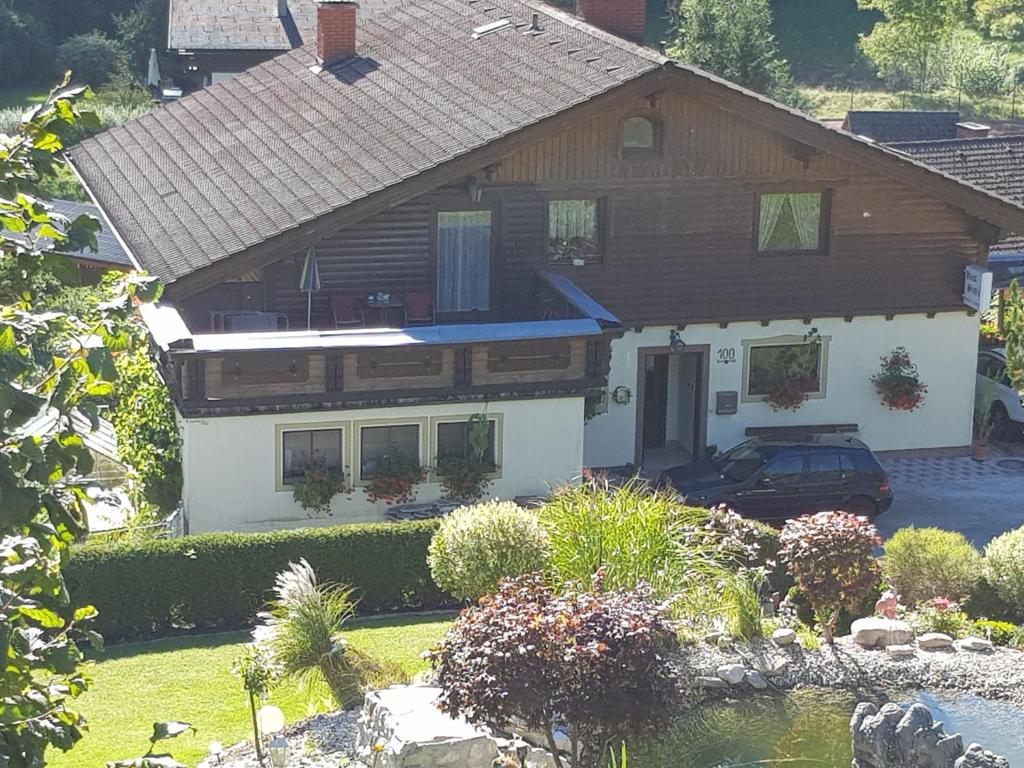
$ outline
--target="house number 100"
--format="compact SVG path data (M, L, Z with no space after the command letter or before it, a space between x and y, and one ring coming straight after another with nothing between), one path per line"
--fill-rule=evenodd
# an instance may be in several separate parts
M728 364L736 362L736 348L720 348L717 352L717 362L721 364Z

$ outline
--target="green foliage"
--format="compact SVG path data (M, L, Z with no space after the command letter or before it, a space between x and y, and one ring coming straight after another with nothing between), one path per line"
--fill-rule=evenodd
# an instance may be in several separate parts
M512 502L493 501L457 509L444 519L430 543L428 558L432 577L439 587L459 599L472 600L495 591L500 580L542 570L547 564L548 538L534 511L524 509Z
M137 77L144 77L147 72L150 53L151 49L163 50L166 37L168 21L168 3L164 0L138 0L135 5L124 12L113 15L117 39L126 51L131 68Z
M885 542L885 553L881 561L883 576L906 604L914 606L934 598L943 597L961 601L968 597L981 576L981 556L961 533L934 528L918 528L911 526L897 531Z
M254 534L215 533L168 540L152 540L73 548L66 570L69 588L78 600L95 604L101 612L96 625L106 634L115 638L150 636L182 628L206 630L249 626L273 585L275 573L301 557L309 561L324 580L353 585L362 613L418 608L429 609L445 606L449 601L430 579L426 551L438 524L435 520L401 524L352 525Z
M832 643L842 609L855 610L878 586L878 566L872 551L880 542L876 528L863 518L841 512L823 512L810 516L787 520L780 536L780 555L801 592L806 596L822 628L826 641Z
M125 325L125 333L130 342L130 351L117 359L118 382L114 389L114 404L110 414L122 459L130 466L135 483L132 489L132 500L138 510L154 509L163 516L174 510L181 498L182 480L180 441L174 408L166 385L157 370L156 364L149 353L148 335L139 322Z
M946 81L950 88L960 89L969 96L980 97L995 96L1006 92L1010 67L1008 60L1008 50L1006 46L983 40L975 33L964 30L954 35L944 55L947 65Z
M709 514L703 509L681 507L673 494L662 491L655 492L637 478L617 488L603 478L591 478L583 483L557 491L540 510L540 519L550 539L549 572L553 583L559 587L586 585L600 568L605 575L605 582L611 589L633 589L643 583L650 585L658 597L665 598L683 591L700 578L720 575L717 546L706 541L685 541L685 531L703 527Z
M721 582L721 605L725 620L725 627L730 636L747 641L765 636L762 621L763 616L759 592L763 577L756 572L745 569L727 574Z
M24 275L24 284L0 308L0 660L0 764L8 768L42 767L48 747L70 750L81 737L84 721L68 704L89 686L80 668L82 657L77 642L85 636L97 647L102 639L85 627L97 612L90 604L73 608L61 569L70 544L85 534L87 527L80 478L91 470L91 455L69 421L74 408L96 421L98 401L110 393L116 376L113 356L124 347L116 330L136 301L153 299L160 291L146 280L126 276L94 322L56 312L40 312L36 277L60 266L52 251L95 243L98 221L85 215L69 222L36 197L39 180L63 162L59 154L76 124L92 122L78 102L88 95L83 89L55 89L43 103L29 110L14 135L0 135L0 231L13 232L13 239L0 233L0 261ZM57 414L57 428L49 434L25 434L24 425L51 411Z
M974 16L979 26L985 34L992 38L1014 41L1024 40L1024 0L975 0L973 7Z
M352 649L340 634L346 622L356 614L352 590L337 583L319 583L312 567L303 558L276 574L274 596L266 610L258 614L262 622L253 632L254 641L283 676L295 678L303 688L313 691L324 685L328 688L336 704L342 707L354 706L361 699L364 671L370 667L369 660L362 654Z
M49 73L53 54L53 44L49 29L30 13L7 5L0 5L0 88L16 87L29 83L37 83L45 80Z
M55 65L58 71L71 71L73 82L98 88L108 82L125 62L125 51L119 42L99 32L93 31L71 37L63 42L56 48Z
M259 699L266 699L274 688L280 673L279 669L272 661L266 649L257 644L253 643L245 646L235 661L232 667L232 673L236 675L241 679L246 692Z
M1024 628L1009 622L982 619L973 621L973 633L990 640L996 645L1003 646L1020 647L1024 638Z
M307 466L304 471L302 480L295 485L293 492L294 499L301 507L311 514L330 514L333 497L346 490L343 474L338 471L329 470L323 463L314 463Z
M972 625L966 613L960 610L959 604L944 598L935 598L919 604L916 610L907 613L905 618L918 634L929 632L937 632L949 635L954 638L962 637L968 633Z
M983 566L985 578L1000 599L1017 615L1024 615L1024 526L996 537L985 547Z
M861 49L874 65L879 76L889 84L898 87L911 87L924 91L932 90L942 83L943 65L942 50L960 24L966 12L966 0L857 0L860 9L880 11L886 20L876 24L872 32L861 39Z
M772 16L768 0L681 0L677 38L669 54L752 90L791 105L800 106L800 97L793 84L787 61L779 57L775 40L771 30Z
M417 484L423 480L426 474L417 457L409 455L398 449L391 448L375 458L373 469L366 478L367 482L365 493L370 502L382 502L388 504L398 504L410 502L415 498Z
M657 733L667 725L681 697L668 658L678 646L671 623L664 618L664 607L652 602L649 590L604 591L599 573L590 591L560 596L550 589L539 574L504 581L497 594L462 612L433 658L440 691L439 705L443 711L479 724L504 723L519 717L529 728L541 730L555 755L554 725L568 725L570 742L570 766L595 765L603 760L610 744L631 737Z
M1006 372L1015 388L1024 390L1024 296L1018 280L1014 278L1004 296L1004 316L1003 325L1005 340Z

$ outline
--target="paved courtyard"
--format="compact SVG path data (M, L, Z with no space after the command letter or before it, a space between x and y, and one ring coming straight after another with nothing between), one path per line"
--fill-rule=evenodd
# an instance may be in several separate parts
M982 547L992 538L1003 532L1024 525L1024 443L1013 444L993 446L988 462L975 462L971 457L929 458L882 458L882 463L891 474L895 498L892 508L877 519L877 526L884 538L896 530L909 525L938 527L960 531L978 547Z

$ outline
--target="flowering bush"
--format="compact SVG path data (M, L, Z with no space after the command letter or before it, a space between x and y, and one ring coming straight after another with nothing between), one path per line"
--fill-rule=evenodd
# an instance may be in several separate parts
M917 609L908 613L905 617L917 633L934 632L939 632L955 638L962 636L970 631L971 625L969 618L960 608L958 603L945 597L941 597L930 600L919 605Z
M374 467L367 478L368 482L365 492L370 502L382 501L390 504L411 502L415 497L415 486L424 479L425 472L416 458L395 449L389 449L375 459Z
M766 400L774 411L790 410L794 411L800 408L807 399L809 392L815 391L819 386L816 378L808 376L789 375L778 378L773 384L766 396Z
M493 463L478 459L476 456L464 456L451 454L438 457L435 472L439 479L445 496L464 501L475 501L483 497L497 468Z
M892 410L914 411L922 404L928 387L919 381L916 365L912 362L906 349L900 345L882 359L881 370L871 378L883 404Z
M856 610L878 585L879 569L872 550L881 543L877 531L867 519L842 512L821 512L811 516L787 520L780 536L780 556L802 592L808 599L827 641L831 644L841 609Z
M432 659L441 693L438 702L443 711L478 724L506 725L516 717L528 728L541 730L555 755L554 725L565 724L569 730L572 768L585 760L594 765L614 740L657 732L668 724L681 695L668 663L668 656L677 646L676 636L660 605L653 602L647 588L618 592L605 592L599 572L589 593L556 595L537 574L503 582L498 592L461 613Z
M301 507L311 514L329 514L332 500L336 495L345 491L344 475L339 471L329 470L323 463L311 463L304 469L303 480L295 485L293 492L294 499Z
M430 543L428 558L432 577L438 586L460 599L474 599L494 591L503 579L543 570L547 562L548 540L535 511L522 508L512 502L492 502L460 508L444 518Z

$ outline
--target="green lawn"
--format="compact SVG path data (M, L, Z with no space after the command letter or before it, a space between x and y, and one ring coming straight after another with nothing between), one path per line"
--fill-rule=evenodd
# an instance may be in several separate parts
M9 108L23 108L36 103L40 103L46 98L48 91L44 88L38 87L25 87L9 89L0 89L0 109Z
M819 87L802 87L801 91L810 102L809 113L820 118L843 118L848 110L959 110L964 118L982 117L1005 119L1024 114L1024 88L1019 91L1015 104L1011 96L985 98L959 97L955 91L945 90L927 94L873 90L858 90L850 89L832 90Z
M137 756L144 753L153 722L174 719L187 721L198 727L198 734L181 736L177 742L168 742L176 759L192 766L207 755L210 741L220 741L226 746L251 736L248 703L239 681L230 671L232 663L249 637L248 632L231 632L122 644L108 648L91 669L92 688L77 701L78 708L89 720L89 730L81 742L68 754L53 751L48 754L48 764L54 768L96 768L111 759ZM346 635L351 643L377 657L397 661L412 675L427 667L420 654L440 640L451 620L448 616L432 614L419 616L409 615L355 621ZM276 690L269 701L283 708L289 723L313 713L319 705L287 682Z

